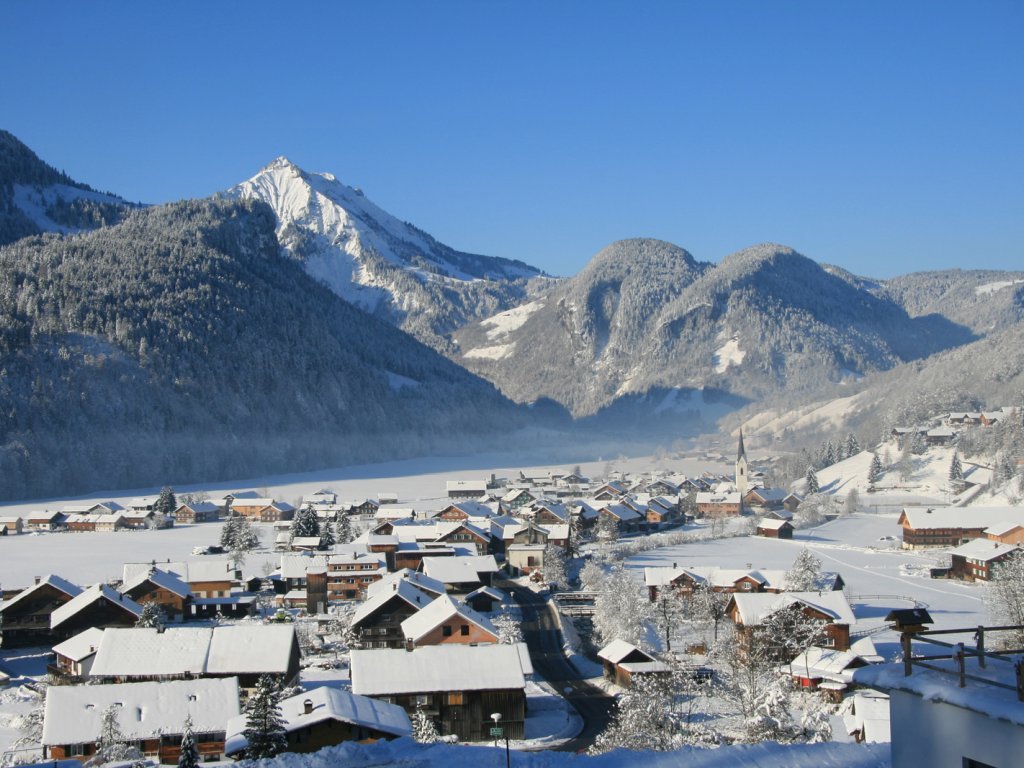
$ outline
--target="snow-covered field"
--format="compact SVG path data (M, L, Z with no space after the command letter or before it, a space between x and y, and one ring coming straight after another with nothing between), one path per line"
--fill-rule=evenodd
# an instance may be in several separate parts
M900 550L897 515L861 513L829 522L815 528L797 531L792 541L771 539L756 536L722 539L660 549L631 557L626 564L642 580L644 566L717 566L729 568L789 569L801 548L806 547L822 560L822 570L839 572L845 581L847 594L858 620L851 632L863 632L884 626L884 615L894 608L913 607L914 601L927 608L935 621L934 628L971 627L985 622L984 587L950 580L934 580L929 577L929 570L943 554L937 552ZM872 636L880 654L889 657L898 651L897 635L886 629Z

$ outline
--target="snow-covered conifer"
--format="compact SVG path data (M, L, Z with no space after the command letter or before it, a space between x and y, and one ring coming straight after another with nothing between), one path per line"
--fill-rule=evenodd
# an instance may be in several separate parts
M786 590L791 591L810 591L817 588L817 584L820 578L822 561L806 548L802 548L786 575Z
M144 628L151 628L162 629L166 622L166 618L160 605L154 602L146 602L142 604L142 611L135 624L135 627Z
M412 718L412 736L415 741L424 744L432 744L438 742L441 738L434 720L430 717L422 707L417 707Z
M161 490L157 499L154 505L154 512L159 515L170 516L177 508L177 502L173 489L169 486L164 486Z
M805 478L805 492L808 494L814 494L819 492L820 488L816 472L813 466L808 466Z
M877 453L872 455L872 460L869 468L867 477L869 484L873 486L881 479L883 472L883 467L882 462Z
M948 474L948 478L951 490L958 492L961 489L963 481L963 471L961 462L957 451L954 450Z
M262 675L257 682L256 688L250 699L246 709L247 721L243 734L248 744L244 755L249 759L259 759L273 757L287 749L287 738L279 705L281 695L277 682L269 675Z
M199 755L193 731L193 723L190 714L186 719L184 724L179 757L178 762L178 768L198 768L199 764Z

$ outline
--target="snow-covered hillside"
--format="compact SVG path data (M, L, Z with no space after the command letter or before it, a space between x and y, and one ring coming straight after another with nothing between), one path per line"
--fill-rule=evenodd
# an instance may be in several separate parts
M251 178L227 191L226 196L258 199L271 205L278 220L278 236L283 246L304 263L307 272L347 300L368 311L378 313L437 347L440 338L469 320L480 319L512 306L526 296L526 282L542 273L522 262L458 252L407 222L401 221L367 199L361 190L341 183L330 173L308 173L281 156Z

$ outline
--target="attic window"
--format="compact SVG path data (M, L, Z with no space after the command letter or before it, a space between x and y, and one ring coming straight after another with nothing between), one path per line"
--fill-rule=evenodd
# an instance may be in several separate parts
M197 699L197 695L195 694L189 694L188 698L190 702L191 701L196 701Z

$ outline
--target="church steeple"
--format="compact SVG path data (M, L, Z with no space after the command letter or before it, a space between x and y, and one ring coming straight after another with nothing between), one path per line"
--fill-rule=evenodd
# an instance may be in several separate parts
M741 427L739 434L738 450L735 468L735 480L736 488L740 495L741 499L746 493L748 485L748 481L749 467L746 455L743 437L742 429Z

